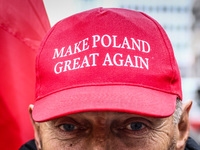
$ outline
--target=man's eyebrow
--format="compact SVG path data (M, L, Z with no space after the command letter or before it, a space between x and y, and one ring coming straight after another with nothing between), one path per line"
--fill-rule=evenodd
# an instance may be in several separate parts
M162 118L158 117L144 116L132 113L120 112L116 112L115 111L116 115L123 116L121 115L126 115L128 117L133 117L140 118L144 118L148 119L152 121L158 121L158 120L162 122L163 121L167 118L169 117L164 117Z
M64 120L69 119L67 120L72 119L73 121L73 117L66 115L68 116L64 116L50 120L46 121L49 122L54 123L59 120Z
M132 113L121 112L113 111L103 111L105 112L112 113L114 115L121 117L121 116L133 118L135 117L138 118L144 118L149 119L153 121L156 121L161 120L159 121L165 120L165 118L161 118L146 116L144 116ZM47 121L47 122L52 123L54 123L59 120L70 120L68 119L74 120L75 117L75 119L77 118L81 118L81 119L83 118L83 114L86 115L88 113L88 114L90 113L94 113L95 116L97 112L98 115L98 112L101 112L99 111L95 111L95 113L91 111L90 112L82 112L74 114L72 114L64 116L57 118Z

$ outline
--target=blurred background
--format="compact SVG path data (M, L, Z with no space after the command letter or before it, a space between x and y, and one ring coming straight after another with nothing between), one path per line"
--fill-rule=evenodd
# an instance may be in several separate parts
M172 43L177 61L179 65L182 77L183 101L193 100L193 104L190 115L191 132L189 136L193 137L200 145L200 0L126 0L0 0L0 54L0 78L0 134L0 149L12 150L17 149L26 142L34 138L33 129L28 112L28 108L29 104L34 103L35 73L35 59L41 40L51 27L57 22L62 19L82 11L98 7L113 7L124 8L141 11L146 13L158 21L166 31Z
M177 61L179 65L181 73L182 78L183 96L183 101L192 100L193 104L190 115L191 129L191 135L200 145L200 0L169 0L165 1L157 0L56 0L44 0L44 4L50 21L51 27L60 20L66 17L82 11L98 7L115 7L124 8L141 11L146 13L158 21L163 27L167 33L172 43Z

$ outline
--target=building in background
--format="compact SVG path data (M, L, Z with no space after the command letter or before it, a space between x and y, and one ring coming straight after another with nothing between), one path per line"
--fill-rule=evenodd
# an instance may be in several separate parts
M194 74L199 77L200 77L200 39L199 41L200 37L200 2L199 0L195 0L193 4L192 11L194 19L192 26L192 48L194 52L194 57L195 55L194 59L195 63L194 64Z

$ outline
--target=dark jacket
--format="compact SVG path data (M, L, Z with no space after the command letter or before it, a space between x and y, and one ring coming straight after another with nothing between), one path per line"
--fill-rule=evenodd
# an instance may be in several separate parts
M191 138L189 137L186 144L185 150L200 150L200 146ZM22 146L19 150L37 150L35 143L35 140L32 140L28 142Z
M200 146L190 137L189 137L186 144L185 150L200 150Z

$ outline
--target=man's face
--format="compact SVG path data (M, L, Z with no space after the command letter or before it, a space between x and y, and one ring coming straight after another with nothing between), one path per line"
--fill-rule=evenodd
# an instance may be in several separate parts
M165 118L157 118L141 116L133 114L116 112L85 112L81 113L73 114L67 116L41 123L37 124L36 122L36 127L38 131L39 140L43 150L53 150L57 149L62 150L127 150L171 150L175 149L176 141L177 125L174 125L173 120L173 116Z

